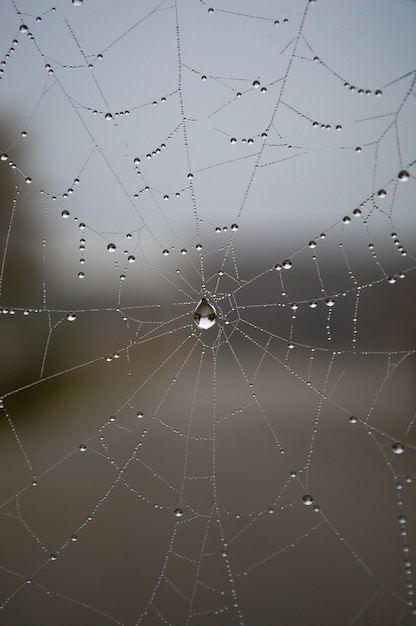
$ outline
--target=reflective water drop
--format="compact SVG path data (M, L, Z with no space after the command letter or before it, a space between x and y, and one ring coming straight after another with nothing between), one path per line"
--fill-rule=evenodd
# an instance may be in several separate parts
M311 240L308 245L309 247L313 249L314 248L316 247L316 242L313 240Z
M303 496L302 500L304 504L308 506L312 504L313 502L313 498L311 495L307 494Z
M391 285L392 284L396 283L396 278L394 276L390 276L389 278L388 276L388 281Z
M196 246L196 250L200 251L202 249L202 245L201 244L197 244Z
M286 259L282 262L282 266L283 268L288 270L289 269L292 267L292 263L291 261Z
M186 255L187 253L187 251L184 247L182 250L181 248L181 253L182 255Z
M87 446L85 444L81 444L79 447L79 449L81 452L85 452L87 450Z
M351 218L349 216L345 216L343 219L343 221L346 225L347 224L351 222Z
M409 180L409 173L405 170L403 170L399 172L398 177L400 181L405 181Z
M83 0L72 0L73 7L74 6L81 6L83 4Z
M204 297L201 299L193 313L194 321L197 326L202 329L208 329L215 325L217 316L215 308L208 299Z
M327 298L326 298L325 302L328 307L330 307L334 306L335 302L333 298L329 297Z
M399 442L397 442L392 445L392 449L395 454L401 454L403 453L405 448L404 447L403 443Z
M354 416L350 416L349 419L350 423L354 424L357 423L357 418Z
M136 259L135 258L133 255L129 255L131 256L128 256L128 262L130 263L134 263Z
M183 513L182 509L178 508L174 511L176 517L182 517Z
M113 117L111 113L106 113L105 115L105 119L107 120L111 120Z
M254 88L258 88L260 86L260 82L258 80L254 80L252 84Z
M3 161L7 161L8 157L9 156L5 153L2 153L0 156L0 160Z
M28 28L27 25L23 24L22 24L19 29L20 32L22 33L26 33L28 32Z
M25 179L25 183L27 184L31 184L32 183L32 179L30 177L26 177Z
M163 255L165 256L169 255L169 250L165 249L163 251Z
M70 313L68 313L66 317L68 321L74 321L76 318L76 314L72 312Z
M55 561L57 559L57 555L55 554L51 554L50 556L50 560L53 561Z
M66 219L67 218L68 218L70 214L68 210L63 210L61 213L62 218Z
M231 225L231 230L234 231L238 230L238 225L235 223Z
M312 308L316 308L318 305L316 301L313 300L309 302L309 307Z
M138 411L137 413L137 417L140 419L143 418L144 414L142 411Z
M380 189L377 193L378 197L382 198L386 197L387 194L385 190L384 189Z
M378 97L380 97L382 94L383 93L382 90L378 89L375 91L375 95Z
M108 252L113 253L114 253L116 249L116 245L113 243L109 243L107 246L107 248Z
M237 141L238 140L234 137L233 136L230 140L230 143L235 144Z

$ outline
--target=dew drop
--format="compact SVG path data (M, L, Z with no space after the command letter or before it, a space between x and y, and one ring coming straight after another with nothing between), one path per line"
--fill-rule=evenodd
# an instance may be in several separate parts
M83 272L79 272L78 274L78 278L81 279L83 279L85 277L85 273Z
M230 140L231 145L232 144L235 144L237 141L238 140L234 137L233 136Z
M53 561L55 561L57 559L57 555L55 554L51 554L50 556L50 560Z
M202 251L202 246L201 244L197 244L196 246L196 250L200 251L201 249Z
M83 0L72 0L73 7L74 6L81 6L83 4Z
M329 297L327 298L326 298L325 302L328 307L330 307L334 306L335 302L333 298Z
M282 267L287 270L291 268L292 266L292 262L289 260L284 260L282 263Z
M68 321L72 321L71 322L75 320L76 318L76 314L72 312L70 313L68 313L66 317Z
M260 82L258 80L254 80L252 84L254 88L258 88L260 86Z
M85 444L81 444L79 447L79 449L81 452L85 452L87 450L87 446Z
M142 411L138 411L137 413L137 417L140 419L144 417L144 413Z
M318 306L316 301L313 300L309 302L309 307L312 308L316 308Z
M205 330L210 328L215 325L217 317L215 308L208 299L204 297L201 299L193 313L194 323L200 328Z
M311 249L316 248L316 242L313 240L311 240L308 245Z
M116 245L113 243L109 243L107 246L107 251L111 253L114 253L116 249Z
M386 197L387 194L385 190L384 189L380 189L377 193L378 197L382 198Z
M231 225L231 230L233 231L237 231L238 229L238 225L235 223Z
M362 149L360 146L357 146L355 149L356 152L359 153L363 150Z
M111 120L113 117L111 113L106 113L105 115L105 119L107 120Z
M31 184L32 183L32 179L30 177L26 177L25 179L25 183L27 184Z
M169 255L169 250L165 249L163 251L163 255L165 256Z
M351 222L351 218L349 216L345 216L343 219L343 221L345 224L349 224Z
M8 155L6 153L2 153L0 156L0 160L3 161L7 161L8 159Z
M174 512L176 517L182 517L183 513L183 510L179 508L176 508Z
M399 180L404 182L405 181L409 180L409 173L405 170L403 170L399 172L398 177Z
M401 454L403 453L405 448L404 447L403 443L399 442L397 442L392 445L392 447L393 453L397 454Z
M28 32L28 28L27 25L23 24L22 24L19 29L20 32L22 33L26 33Z
M350 416L349 419L350 423L354 424L357 423L357 418L354 416Z
M69 218L70 214L68 210L63 210L61 213L61 217L65 219L68 218Z
M304 504L308 506L312 504L313 502L313 498L311 495L307 494L303 496L302 500Z
M135 258L133 255L129 255L131 256L128 256L128 262L130 263L134 263L136 259Z
M378 89L375 92L375 96L378 97L379 97L383 94L382 90Z

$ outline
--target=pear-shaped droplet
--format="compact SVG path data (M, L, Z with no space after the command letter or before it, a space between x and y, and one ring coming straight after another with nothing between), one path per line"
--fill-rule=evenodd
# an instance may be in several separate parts
M401 454L403 453L405 448L404 447L403 443L399 442L397 442L392 445L392 451L396 454Z
M194 321L197 326L202 329L208 329L215 325L217 316L215 308L208 299L204 297L201 299L193 313Z

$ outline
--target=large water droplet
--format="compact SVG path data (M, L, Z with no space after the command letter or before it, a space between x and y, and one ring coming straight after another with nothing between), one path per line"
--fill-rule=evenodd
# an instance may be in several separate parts
M203 297L196 308L193 313L194 321L197 326L202 329L208 329L215 325L217 316L215 308L208 299Z
M409 173L405 170L403 170L399 172L398 177L400 181L405 181L409 180Z
M304 504L308 506L312 504L313 502L313 497L311 495L307 494L305 495L304 495L302 499Z
M402 454L404 451L404 447L403 443L399 442L397 442L392 445L392 451L396 454Z

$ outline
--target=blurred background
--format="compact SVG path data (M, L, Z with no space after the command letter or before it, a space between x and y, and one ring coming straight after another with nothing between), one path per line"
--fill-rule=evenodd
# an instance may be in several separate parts
M414 587L416 438L415 433L415 147L415 4L412 0L297 1L146 2L94 0L22 0L1 5L0 231L1 253L0 287L1 407L0 623L11 625L44 624L307 625L406 626L416 622ZM203 296L216 308L217 323L209 330L197 329L192 313Z

